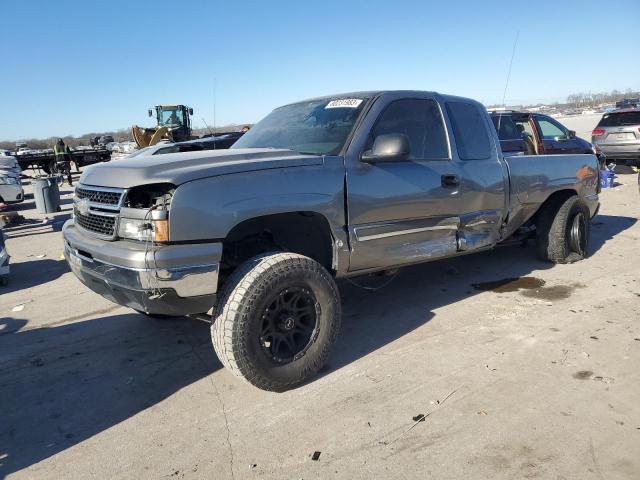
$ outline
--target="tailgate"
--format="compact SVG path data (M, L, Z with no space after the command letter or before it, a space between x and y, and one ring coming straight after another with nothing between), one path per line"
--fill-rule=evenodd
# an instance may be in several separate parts
M597 139L598 144L613 145L624 145L636 143L640 143L640 131L630 127L620 127L622 128L609 129L605 129L604 134Z

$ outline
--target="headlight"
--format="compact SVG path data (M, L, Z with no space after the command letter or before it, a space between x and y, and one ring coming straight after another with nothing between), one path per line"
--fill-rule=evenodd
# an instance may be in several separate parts
M120 218L118 232L118 237L123 238L149 242L168 242L169 238L168 231L167 211L152 211L150 217L146 219L140 219Z
M153 241L153 228L150 220L144 220L121 218L119 223L118 236L122 238L132 239L142 241Z
M13 177L0 177L0 184L5 185L18 185L19 183L17 179Z

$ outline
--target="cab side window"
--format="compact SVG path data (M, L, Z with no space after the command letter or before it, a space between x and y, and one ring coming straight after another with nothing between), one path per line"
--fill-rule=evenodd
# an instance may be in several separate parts
M487 131L486 125L481 112L475 104L463 102L447 102L446 107L452 126L456 142L458 154L461 160L479 160L491 158L491 145Z
M566 130L561 126L549 118L541 117L537 117L535 120L541 133L542 138L545 140L552 140L558 138L564 139L568 138Z
M428 99L402 99L390 103L381 115L372 131L372 140L379 135L395 133L405 134L408 138L411 148L410 160L426 160L449 159L449 152L443 119L440 111L436 102Z
M525 133L534 138L535 138L533 130L529 121L530 120L517 120L516 123L517 125L521 125L524 133Z

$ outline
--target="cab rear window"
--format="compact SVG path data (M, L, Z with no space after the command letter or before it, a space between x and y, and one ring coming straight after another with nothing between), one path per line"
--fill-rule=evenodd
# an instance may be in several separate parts
M633 112L625 112L605 114L599 122L598 127L613 127L635 125L640 125L640 111L635 111Z

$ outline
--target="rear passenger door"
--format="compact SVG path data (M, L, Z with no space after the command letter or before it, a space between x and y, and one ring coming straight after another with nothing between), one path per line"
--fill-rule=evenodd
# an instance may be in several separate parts
M452 135L452 159L458 166L461 181L460 186L459 224L458 231L458 250L467 251L485 248L494 245L497 240L507 208L507 196L508 174L498 146L495 131L483 107L477 102L459 99L445 101Z

